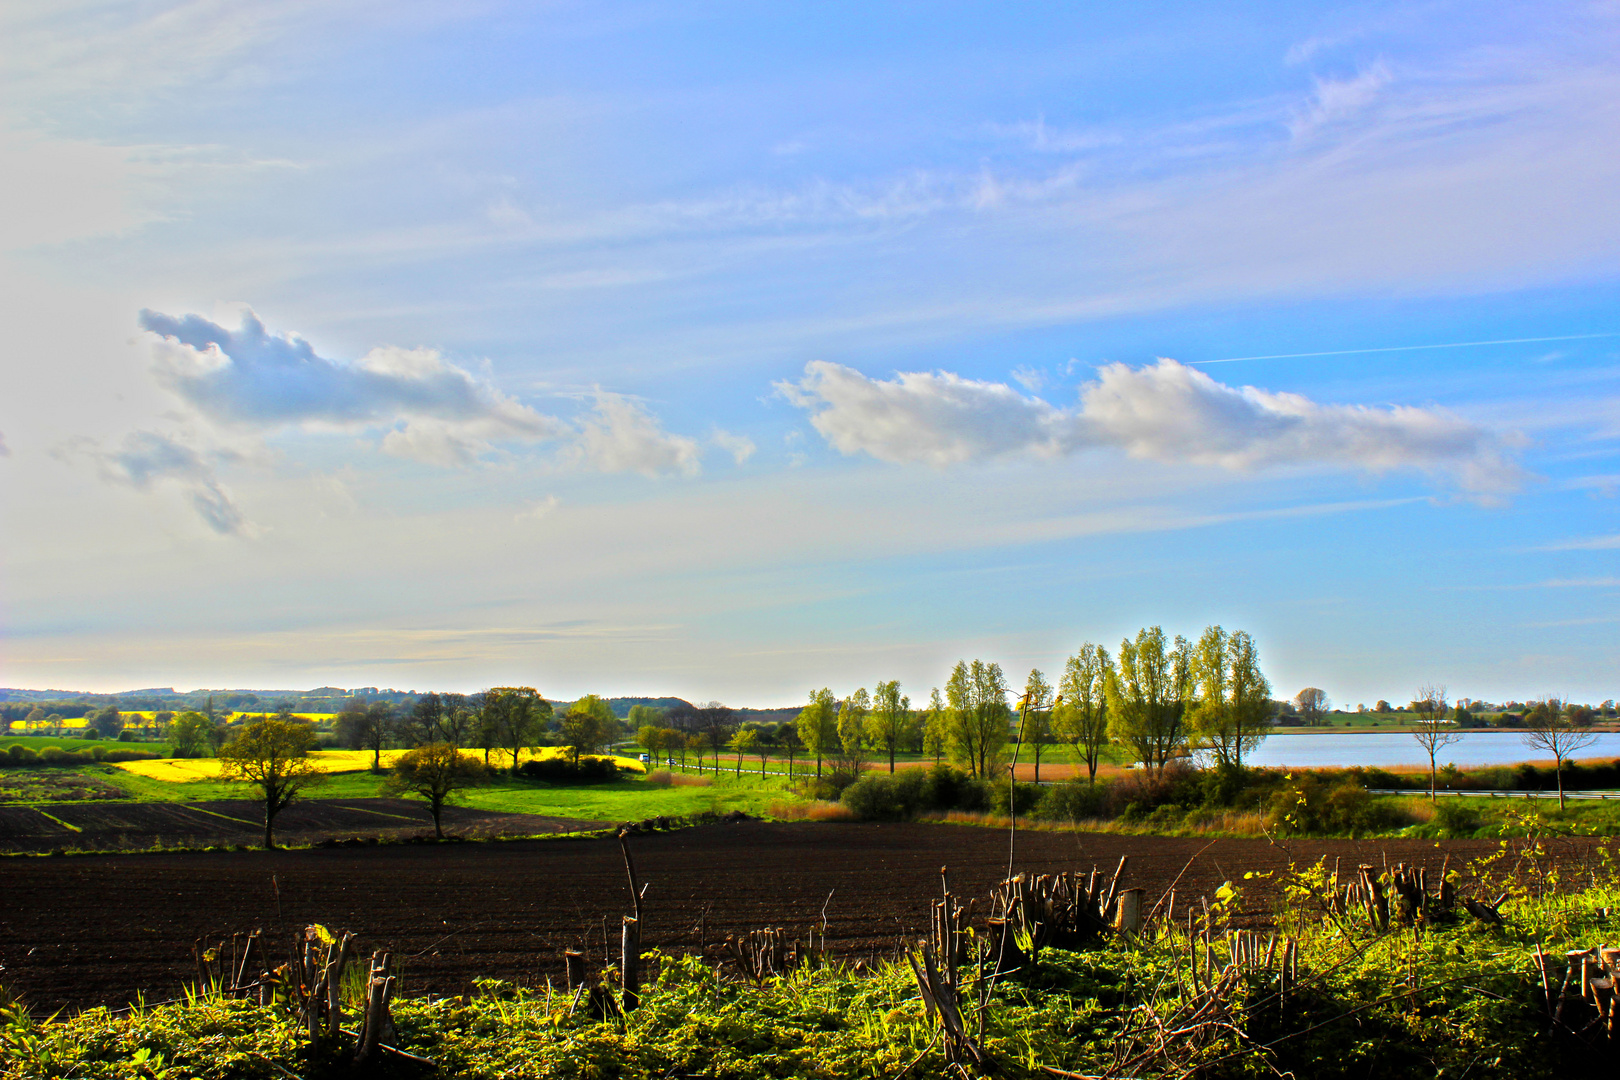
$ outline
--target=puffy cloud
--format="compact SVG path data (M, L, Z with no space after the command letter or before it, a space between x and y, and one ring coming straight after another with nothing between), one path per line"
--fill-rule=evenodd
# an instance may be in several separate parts
M1008 457L1052 458L1089 447L1114 447L1140 458L1245 471L1284 465L1322 465L1379 473L1410 468L1445 477L1477 496L1506 493L1521 487L1527 476L1510 458L1505 439L1446 411L1433 408L1320 405L1300 395L1228 386L1171 359L1141 369L1109 364L1082 391L1079 407L1064 410L999 383L968 380L949 373L901 373L891 380L874 380L841 365L819 362L808 365L802 381L778 385L788 399L811 411L811 422L831 444L845 454L865 453L890 462L922 462L938 466Z
M308 342L293 334L271 334L251 311L244 311L240 327L233 331L197 315L176 318L146 309L140 313L140 326L158 337L154 344L158 378L193 406L214 421L271 428L331 426L361 428L402 425L388 450L443 463L465 464L493 440L536 442L558 437L568 430L563 421L537 413L429 349L376 348L356 363L346 364L319 356Z
M812 410L811 423L836 448L847 455L863 452L888 462L921 462L938 466L1010 456L1056 457L1078 446L1081 430L1074 417L1039 399L1022 395L1005 384L971 380L946 372L907 372L890 381L874 380L842 365L820 361L807 364L802 381L777 383L777 390L797 406Z
M651 477L671 471L695 476L700 470L698 445L693 439L664 432L656 419L635 403L615 394L597 393L594 413L579 422L580 433L574 448L574 458L587 466L605 472L637 472Z
M266 429L381 431L380 447L385 453L448 468L466 468L510 445L564 442L561 459L605 472L698 473L698 443L663 431L656 419L640 407L614 394L597 393L593 412L573 423L537 412L430 349L376 348L353 364L322 357L299 335L270 333L253 312L244 310L239 328L231 330L200 316L173 317L146 309L139 324L152 335L157 377L205 417L217 423ZM722 445L740 461L752 452L752 443L729 436Z
M169 437L146 431L138 431L127 435L118 450L93 449L87 452L99 463L104 479L144 491L151 490L157 482L172 482L184 492L192 506L211 529L223 535L244 535L252 530L228 492L219 482L212 467L198 451Z

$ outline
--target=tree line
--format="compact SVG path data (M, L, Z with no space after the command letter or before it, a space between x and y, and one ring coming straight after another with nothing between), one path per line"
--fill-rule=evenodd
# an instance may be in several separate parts
M1209 751L1219 765L1238 768L1269 728L1275 705L1251 635L1211 625L1195 642L1151 626L1122 641L1116 654L1089 641L1067 659L1056 687L1039 668L1031 671L1016 699L1000 664L979 659L958 661L941 687L931 689L926 706L916 708L897 680L879 682L872 691L862 686L841 699L828 687L812 690L794 722L778 725L731 725L731 711L716 703L683 711L668 710L660 722L640 725L636 740L653 755L718 764L722 750L734 751L739 771L743 756L776 757L813 759L818 779L828 767L840 781L851 781L875 761L886 761L892 774L899 753L918 753L949 760L977 779L1001 775L1015 743L1025 748L1039 778L1040 761L1050 746L1067 744L1094 783L1104 745L1114 741L1145 767L1157 771L1196 748Z

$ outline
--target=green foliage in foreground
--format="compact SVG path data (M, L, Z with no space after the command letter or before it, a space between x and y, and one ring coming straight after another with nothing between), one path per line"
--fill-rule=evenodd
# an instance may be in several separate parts
M1043 951L1038 966L1004 978L989 992L980 1040L998 1077L1036 1076L1044 1065L1091 1075L1126 1068L1131 1076L1260 1077L1285 1073L1322 1078L1511 1075L1517 1080L1573 1074L1583 1068L1582 1051L1570 1039L1549 1033L1531 958L1537 941L1551 953L1598 943L1620 895L1606 887L1560 896L1555 875L1521 859L1505 931L1470 922L1378 933L1356 915L1327 912L1328 872L1321 864L1284 874L1279 925L1299 942L1298 978L1284 1000L1273 973L1255 970L1242 977L1225 1004L1239 1011L1236 1025L1202 1029L1173 1018L1199 991L1189 966L1196 947L1183 930L1164 930L1134 942L1115 940L1088 952ZM814 968L752 985L718 971L702 958L649 955L657 973L628 1019L593 1020L560 991L487 982L469 997L399 1000L393 1009L401 1048L433 1058L437 1075L459 1077L859 1077L938 1076L946 1072L933 1023L923 1010L909 967L902 963ZM336 1053L310 1061L296 1027L281 1010L205 996L186 1004L151 1007L118 1016L96 1009L65 1020L37 1021L15 1006L0 1011L0 1078L331 1077L348 1074ZM1224 912L1240 906L1232 889L1222 889L1212 907L1213 941L1224 965ZM384 1073L422 1075L422 1068L399 1062Z

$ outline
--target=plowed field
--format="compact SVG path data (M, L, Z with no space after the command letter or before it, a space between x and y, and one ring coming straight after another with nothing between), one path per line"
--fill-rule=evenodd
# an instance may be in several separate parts
M115 850L120 848L187 847L262 843L262 806L252 800L223 800L180 803L97 801L36 805L0 805L0 851L50 851L54 849ZM347 800L299 800L276 817L277 842L296 845L359 835L398 838L432 831L432 817L422 801L370 798ZM509 814L449 806L444 811L445 828L461 835L528 835L606 826L602 823L520 814Z
M192 974L192 942L260 927L280 941L309 921L358 932L365 948L388 946L406 958L407 992L458 993L475 977L499 977L533 984L560 973L562 949L583 944L600 964L606 932L616 950L619 917L630 909L624 870L617 842L609 839L335 848L282 852L197 852L0 859L0 982L42 1008L124 1003L140 992L154 1002L174 995ZM830 943L845 955L884 954L924 927L946 863L954 892L978 897L1006 871L1006 833L961 826L780 824L740 821L631 839L646 894L645 946L688 950L717 942L726 932L772 925L802 928L826 918ZM1145 887L1151 902L1185 869L1178 891L1204 895L1225 880L1287 864L1286 852L1261 840L1202 840L1027 832L1018 840L1019 868L1041 872L1113 864L1129 854L1128 884ZM1315 841L1293 845L1295 857L1342 856L1347 862L1399 860L1437 866L1448 851L1454 864L1494 848L1488 841ZM1263 919L1271 898L1250 887L1244 905L1251 920ZM1571 842L1559 857L1577 863L1591 850L1589 842Z

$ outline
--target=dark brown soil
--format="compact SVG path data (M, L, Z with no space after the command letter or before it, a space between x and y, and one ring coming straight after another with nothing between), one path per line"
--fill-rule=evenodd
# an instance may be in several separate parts
M246 845L263 843L262 806L252 800L219 800L182 803L88 801L39 805L0 805L0 851L106 850ZM396 839L433 831L431 815L422 801L370 798L345 800L318 799L297 801L276 817L276 842L294 845L361 836ZM528 835L606 827L608 823L495 812L448 806L443 815L446 830L463 836Z
M533 984L560 974L562 949L584 945L598 967L604 958L604 933L617 949L619 918L631 908L618 842L611 839L535 841L330 848L284 852L197 852L0 859L0 983L44 1009L126 1003L140 992L151 1002L175 996L193 973L192 943L261 927L279 943L310 921L358 932L365 948L390 947L405 958L407 992L459 993L480 976ZM1007 869L1006 833L964 826L738 822L631 838L639 873L647 884L645 946L690 950L732 931L779 925L799 930L826 918L830 943L846 955L885 954L923 930L946 863L958 895L981 896ZM1261 840L1219 840L1034 832L1020 835L1018 867L1039 872L1112 865L1129 854L1128 884L1146 887L1150 903L1180 874L1179 896L1205 895L1228 878L1244 886L1248 917L1263 919L1271 898L1242 872L1286 866L1288 853ZM1489 841L1345 841L1305 841L1292 848L1297 858L1342 857L1347 863L1408 861L1438 866L1448 852L1453 865L1495 849ZM1566 863L1583 859L1591 842L1571 842L1559 855Z

